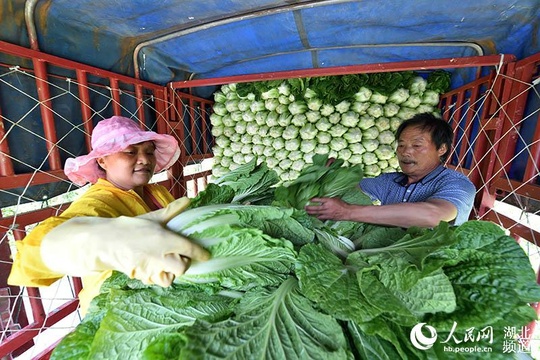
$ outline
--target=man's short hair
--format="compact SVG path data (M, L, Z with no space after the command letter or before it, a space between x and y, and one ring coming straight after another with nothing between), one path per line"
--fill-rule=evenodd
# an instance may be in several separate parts
M441 119L430 113L422 113L414 115L411 119L402 122L396 131L396 137L399 141L400 134L407 128L412 127L418 127L422 132L430 132L431 138L437 149L440 149L443 144L446 144L447 150L440 158L443 163L445 162L450 154L453 140L453 131L450 125L445 120Z

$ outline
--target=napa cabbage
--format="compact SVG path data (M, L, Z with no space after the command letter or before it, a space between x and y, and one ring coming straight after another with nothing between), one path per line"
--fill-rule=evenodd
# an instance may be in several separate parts
M519 345L504 336L507 325L521 327L536 319L536 311L529 305L540 301L540 288L526 254L517 242L496 225L486 221L472 220L455 227L443 222L433 229L388 227L362 223L321 221L307 215L300 204L313 193L334 196L355 204L369 204L371 200L354 185L361 175L360 166L346 167L340 158L326 167L328 157L315 155L311 166L307 166L287 185L266 184L252 194L271 192L270 202L259 205L231 202L243 188L259 183L255 176L273 172L254 160L223 176L220 184L211 183L193 199L188 209L165 225L207 248L213 256L208 262L195 263L168 288L146 285L117 271L105 282L82 322L57 345L51 356L51 360L110 358L165 359L261 358L302 359L308 358L339 359L368 358L407 359L415 358L448 359L444 340L469 333L471 329L491 329L494 339L478 338L476 346L490 346L505 341L508 346ZM421 350L410 345L410 330L422 322L436 328L438 337L429 349ZM471 342L451 342L460 353L470 349ZM506 358L503 349L494 346L489 358ZM469 353L467 358L482 359L484 354Z

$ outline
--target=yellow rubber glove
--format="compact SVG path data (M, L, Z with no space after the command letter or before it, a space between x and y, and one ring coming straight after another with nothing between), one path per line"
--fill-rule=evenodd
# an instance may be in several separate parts
M189 199L181 198L171 203L165 208L136 217L103 218L99 217L75 217L54 228L42 239L41 254L44 264L54 271L73 276L83 276L98 272L109 270L120 271L147 284L155 284L165 287L170 285L176 276L183 274L189 266L191 258L201 262L209 258L209 253L198 245L163 227L171 218L180 213L189 205Z

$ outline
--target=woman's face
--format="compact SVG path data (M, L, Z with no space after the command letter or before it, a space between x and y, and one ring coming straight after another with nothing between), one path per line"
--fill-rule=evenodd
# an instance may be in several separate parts
M152 141L148 141L128 146L128 147L122 151L96 159L98 163L106 172L106 179L113 184L118 187L125 190L129 190L144 186L149 182L153 175L156 167L155 145Z

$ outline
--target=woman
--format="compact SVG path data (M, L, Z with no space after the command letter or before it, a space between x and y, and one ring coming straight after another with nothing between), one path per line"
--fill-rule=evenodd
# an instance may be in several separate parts
M16 241L17 251L8 281L9 285L30 286L47 286L66 275L83 277L84 290L79 294L81 311L85 313L91 299L98 294L101 284L115 269L149 284L169 286L176 276L183 274L190 264L190 259L205 260L209 255L205 250L181 236L166 229L163 224L189 206L188 198L174 199L164 186L149 183L154 173L167 169L178 159L180 152L177 142L172 136L141 130L135 121L123 117L115 116L98 122L92 134L92 151L87 155L67 159L64 171L70 180L81 186L89 182L93 184L82 196L71 204L61 215L49 218L42 222L21 241Z

